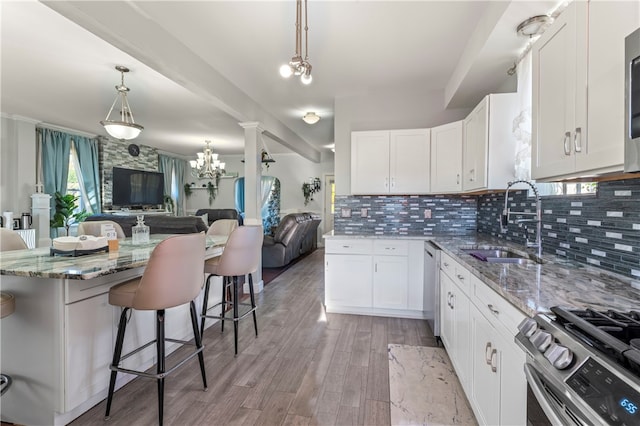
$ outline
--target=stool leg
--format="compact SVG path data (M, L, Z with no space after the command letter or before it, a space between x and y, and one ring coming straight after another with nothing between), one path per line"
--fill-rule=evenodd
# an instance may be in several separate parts
M203 338L204 328L206 319L205 314L206 316L208 305L208 298L210 286L210 279L212 275L210 274L207 278L206 280L205 289L202 308L201 325L200 330L200 335L203 340Z
M165 371L165 309L156 311L157 316L156 327L156 338L157 360L157 373L162 375ZM163 377L157 379L159 412L159 425L162 426L163 422L163 412L164 390L164 377Z
M223 275L222 288L222 292L221 317L221 333L225 332L224 331L224 321L227 304L227 300L226 296L227 288L228 277L224 276Z
M191 316L194 335L194 340L197 348L200 349L202 348L202 343L201 338L198 332L197 321L197 316L196 309L194 301L191 301L190 306ZM203 352L201 350L198 354L199 362L205 391L207 388L207 384L205 371L204 360Z
M255 332L256 338L258 335L258 330L256 313L255 308L256 308L254 291L252 274L249 274L248 280L249 284L249 288L250 294L251 304L253 311L252 313L253 317Z
M120 361L126 325L127 325L127 320L126 315L130 308L124 308L121 314L119 322L116 342L112 362L112 367L117 367ZM109 419L111 405L116 382L117 371L112 371L111 374L106 408L105 419Z
M234 337L235 357L238 353L238 316L239 318L238 305L239 294L238 287L238 277L234 275L233 280L233 292L234 290L233 299L233 315L234 321L233 319L234 331Z

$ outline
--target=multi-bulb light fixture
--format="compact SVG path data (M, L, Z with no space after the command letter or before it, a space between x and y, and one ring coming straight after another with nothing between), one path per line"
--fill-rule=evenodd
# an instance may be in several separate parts
M210 146L211 142L205 140L206 146L203 152L197 152L197 160L190 160L191 172L191 176L201 179L209 179L216 180L225 174L225 163L218 161L218 154L213 152L212 148Z
M302 33L301 29L302 13L302 0L296 0L296 42L295 53L290 62L281 66L280 69L280 74L283 78L287 78L293 75L300 76L301 82L306 85L310 84L312 81L311 71L313 66L309 63L308 48L308 27L307 0L304 0L304 13L305 25L304 29L305 35L305 55L303 60L302 55Z
M127 100L127 93L130 89L124 83L124 73L130 72L126 66L118 65L114 68L121 73L121 83L115 86L118 93L105 119L99 122L111 136L120 140L127 140L134 139L139 136L144 127L135 123L132 111ZM120 101L120 120L115 119L111 121L109 118L115 106L118 101Z

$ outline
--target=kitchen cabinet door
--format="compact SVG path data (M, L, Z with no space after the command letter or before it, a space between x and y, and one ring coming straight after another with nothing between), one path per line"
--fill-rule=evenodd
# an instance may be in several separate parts
M407 309L408 303L407 299L408 293L408 260L407 256L374 256L373 293L373 308L400 309Z
M352 194L367 194L371 195L386 194L389 192L389 131L368 131L364 132L352 132L351 145L351 190Z
M372 307L372 292L373 272L372 255L366 255L325 254L325 304L328 306L340 306L370 308Z
M470 303L468 298L462 290L455 284L453 285L451 302L452 306L454 323L453 343L456 362L456 372L464 389L468 391L470 385L471 375L471 364L470 335L471 331L470 308Z
M441 339L448 353L450 358L453 358L454 328L454 320L453 311L451 305L451 295L454 284L447 274L440 270L440 305Z
M464 121L463 160L462 191L471 191L486 188L487 184L487 165L488 143L489 97L485 97L471 113L467 117Z
M463 122L459 121L440 126L431 129L431 145L432 149L431 162L431 192L435 193L458 192L462 190L461 180L462 164Z
M590 1L589 5L588 22L588 134L582 146L582 152L576 155L576 169L585 171L606 168L603 172L621 171L624 163L624 93L625 81L624 38L640 26L640 1L622 1L608 2Z
M67 344L65 350L65 393L64 412L69 411L81 404L97 393L108 387L110 375L109 367L112 360L115 338L115 327L111 327L114 308L108 302L107 293L76 302L65 306L65 336Z
M390 182L389 191L390 194L424 194L429 193L430 187L430 129L413 129L411 130L396 130L390 131L389 161Z
M585 142L586 136L586 22L582 21L585 16L586 2L572 2L532 47L533 69L532 118L532 177L536 179L562 175L575 172L574 139L578 145Z

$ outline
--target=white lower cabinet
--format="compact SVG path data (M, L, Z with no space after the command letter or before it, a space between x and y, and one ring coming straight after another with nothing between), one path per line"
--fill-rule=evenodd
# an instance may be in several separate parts
M466 271L467 275L461 270L462 266L446 254L442 253L440 278L441 292L441 337L461 383L478 421L482 425L526 425L526 381L523 369L526 354L514 343L517 325L526 316L473 275Z
M401 240L366 238L355 238L335 239L327 239L325 246L325 304L328 312L391 316L414 318L423 318L423 240Z

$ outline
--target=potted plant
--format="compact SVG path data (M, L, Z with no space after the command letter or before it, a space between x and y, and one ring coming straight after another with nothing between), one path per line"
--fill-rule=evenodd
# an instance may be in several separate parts
M310 184L308 183L303 183L302 188L302 190L304 198L304 205L307 206L308 202L313 200L312 196L313 192Z
M192 195L192 187L193 183L189 184L190 183L186 183L185 185L184 183L184 189L185 197L188 198Z
M217 186L215 185L210 181L209 180L206 187L209 198L208 199L210 207L215 199L216 195Z
M53 219L50 222L51 227L56 228L64 227L66 231L66 235L69 236L69 229L71 224L75 223L79 223L85 220L90 215L84 210L79 212L75 212L78 206L76 204L78 197L72 194L66 194L64 195L59 192L54 193L55 205L55 211Z
M164 200L165 208L169 213L173 213L175 207L174 202L171 196L169 195L164 195Z

